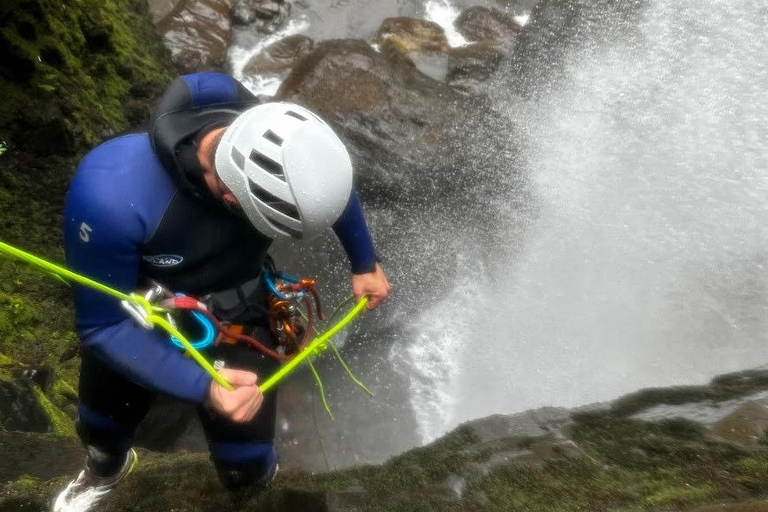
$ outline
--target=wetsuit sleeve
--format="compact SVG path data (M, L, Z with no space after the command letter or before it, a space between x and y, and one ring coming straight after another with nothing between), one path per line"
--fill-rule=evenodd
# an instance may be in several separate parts
M202 369L172 346L161 331L142 329L120 308L119 300L85 287L75 285L76 323L84 348L129 379L149 389L169 394L180 399L200 403L207 398L211 379ZM86 177L76 176L68 194L64 220L65 247L68 266L75 271L127 293L135 290L138 278L140 244L147 239L148 229L153 229L137 211L137 205L118 197L119 193L107 188L109 169L86 173Z
M377 259L371 236L367 226L358 194L354 189L343 213L333 226L334 231L341 243L349 259L353 273L360 274L374 272Z

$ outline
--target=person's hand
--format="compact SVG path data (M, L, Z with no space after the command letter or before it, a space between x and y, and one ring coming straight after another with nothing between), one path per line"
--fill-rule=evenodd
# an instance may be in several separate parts
M263 403L263 395L256 384L257 376L253 373L245 371L228 369L222 369L220 373L235 389L230 391L220 385L216 381L212 381L209 391L209 403L214 410L233 422L244 423L252 419Z
M372 310L379 306L387 297L390 289L390 285L380 265L376 263L374 272L353 275L352 282L352 287L354 298L358 301L365 295L369 296L369 301L366 307L368 310Z

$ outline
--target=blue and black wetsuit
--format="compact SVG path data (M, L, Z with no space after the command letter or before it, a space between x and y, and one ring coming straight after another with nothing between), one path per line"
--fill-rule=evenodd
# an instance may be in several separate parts
M67 263L72 269L126 292L138 290L151 279L174 291L191 295L221 297L221 312L230 321L256 324L260 340L274 344L261 311L266 304L266 292L258 281L271 241L244 219L215 201L202 180L202 171L196 157L197 142L209 130L229 124L240 113L259 101L233 78L219 73L200 73L176 78L159 101L148 131L121 136L97 146L81 162L67 197L64 224ZM211 377L172 345L161 331L143 329L127 316L115 299L84 287L75 288L77 326L83 343L78 431L84 442L121 457L131 445L136 427L146 413L156 392L164 393L189 402L203 404L208 395ZM217 467L238 472L240 485L267 475L276 462L273 447L276 393L269 393L252 423L245 425L234 424L201 407L201 417ZM357 194L353 193L346 209L334 227L356 274L374 270L375 255ZM247 347L224 345L212 349L211 357L224 361L228 367L271 373L278 363Z

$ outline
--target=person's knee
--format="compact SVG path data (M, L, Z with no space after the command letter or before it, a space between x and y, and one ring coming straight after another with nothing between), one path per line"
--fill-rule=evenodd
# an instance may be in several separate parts
M219 479L224 487L231 491L237 491L247 488L261 487L266 485L273 479L277 466L277 457L272 443L219 443L211 444L211 453L218 475Z

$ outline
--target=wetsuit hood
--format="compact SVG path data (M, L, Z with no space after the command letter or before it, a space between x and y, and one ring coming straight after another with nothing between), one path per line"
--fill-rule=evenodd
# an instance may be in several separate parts
M203 170L197 158L197 144L202 136L210 130L231 124L240 113L258 104L259 100L241 84L228 75L217 73L199 73L179 77L172 82L158 101L150 120L149 135L153 149L165 168L182 188L196 196L210 198L212 197L202 178Z

